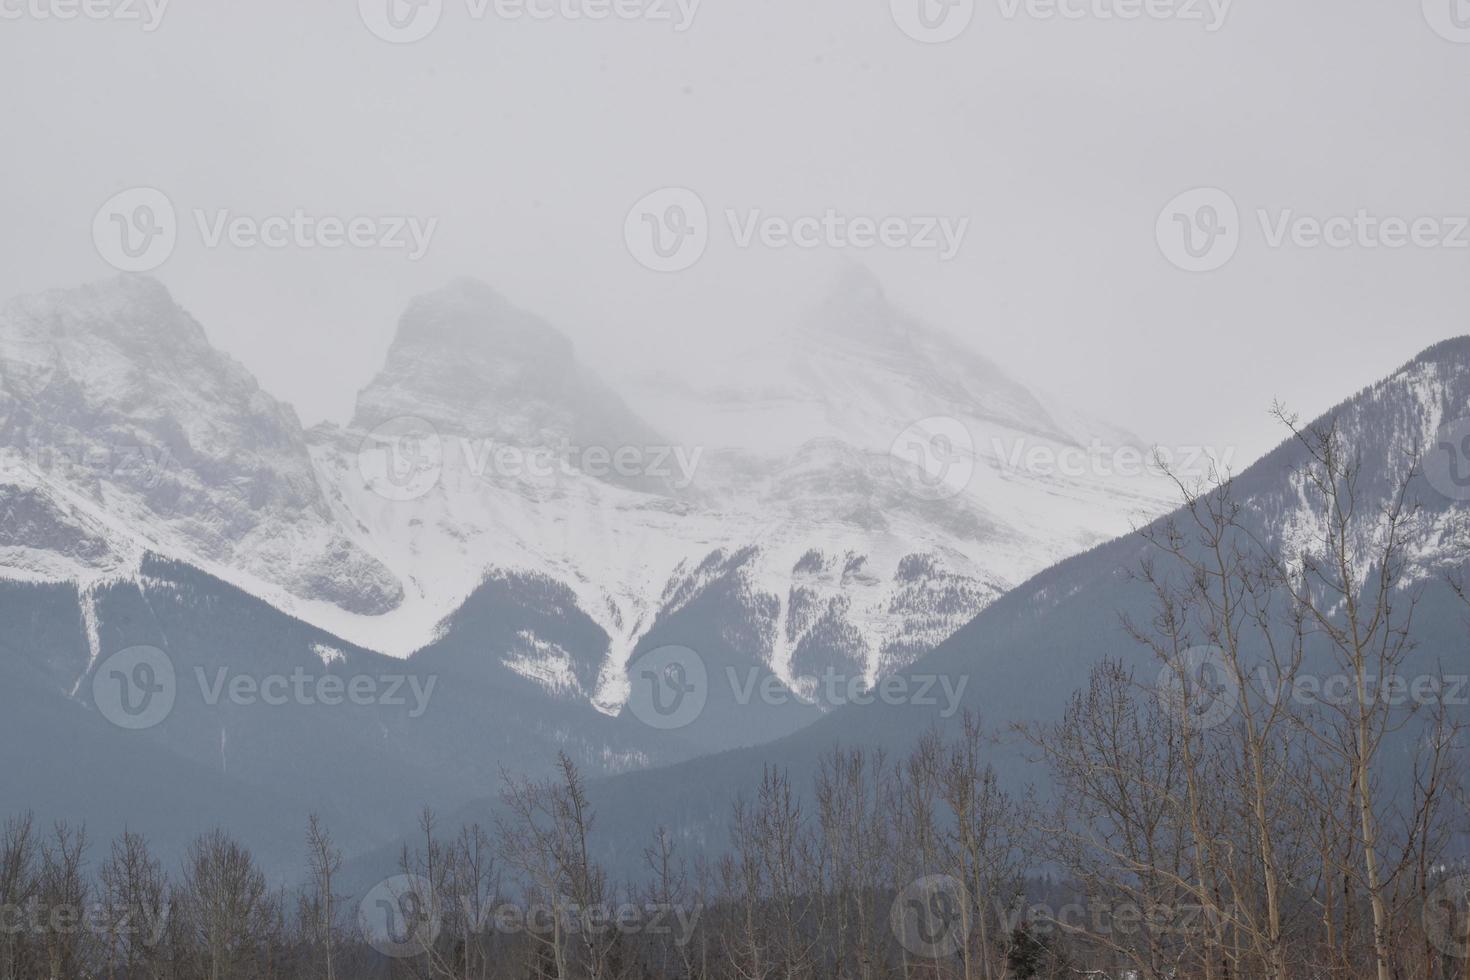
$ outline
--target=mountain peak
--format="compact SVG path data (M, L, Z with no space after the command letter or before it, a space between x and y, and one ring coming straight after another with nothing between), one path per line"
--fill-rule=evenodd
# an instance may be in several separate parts
M165 284L155 278L147 275L122 274L117 276L72 287L56 288L12 298L6 306L9 311L26 311L33 314L48 311L76 310L115 311L129 310L139 313L149 312L161 316L171 316L180 310Z
M444 431L500 440L522 446L553 445L565 440L584 445L651 444L652 431L607 387L578 361L571 341L547 321L514 305L486 283L474 278L460 278L435 291L413 298L402 315L382 371L360 394L352 426L365 431L396 417L411 416L425 419Z
M865 264L852 260L845 260L839 268L831 290L832 294L842 294L851 295L857 298L882 303L885 299L885 292L880 280Z
M849 261L841 267L823 301L807 317L796 353L797 375L827 404L829 420L846 418L850 423L855 413L867 413L889 437L914 422L930 416L977 419L1068 443L1079 437L1073 426L1061 424L1041 398L993 361L947 333L907 313L891 303L878 279L863 265Z
M401 598L401 586L376 560L355 548L333 524L294 410L270 396L241 364L211 346L203 329L156 279L125 276L80 287L21 297L0 308L0 450L29 476L80 508L102 508L151 547L198 562L232 565L303 598L323 598L354 610L377 612L392 608Z
M902 342L904 319L890 304L880 282L866 266L856 262L844 262L824 298L807 320L808 334L815 337L841 337L868 345L889 346Z
M14 298L0 310L0 343L59 349L70 337L80 341L89 337L156 357L172 357L210 347L202 327L177 304L167 288L158 279L141 275L122 275L72 288L55 289Z
M565 361L573 357L573 346L563 334L546 321L515 306L500 293L481 280L470 277L459 277L437 290L420 295L411 300L399 321L394 347L432 345L451 347L471 355L493 353L500 357L515 355L530 359L552 358Z
M62 300L73 302L84 296L99 301L125 302L137 305L149 305L157 307L173 307L174 300L167 287L156 277L145 274L122 273L112 277L81 284L77 286L49 289L37 294L17 298L17 302L34 301L40 299Z

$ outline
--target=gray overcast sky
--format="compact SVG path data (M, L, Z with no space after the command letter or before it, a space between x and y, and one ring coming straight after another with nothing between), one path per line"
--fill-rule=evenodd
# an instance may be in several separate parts
M32 8L67 0L0 0L0 65L7 95L0 103L0 292L6 296L113 275L91 241L93 212L114 193L142 184L164 189L182 216L179 245L157 274L204 324L211 338L311 421L347 418L355 393L379 366L405 301L459 274L476 275L565 329L587 359L614 374L675 367L694 379L733 342L779 344L831 265L827 254L735 246L722 214L726 208L778 215L965 216L973 222L958 257L878 249L859 254L902 307L965 338L1018 375L1151 439L1262 451L1280 437L1264 413L1275 396L1313 413L1387 372L1431 342L1466 331L1469 249L1268 248L1256 209L1317 215L1467 216L1469 49L1429 26L1459 0L1235 0L1218 31L1195 20L1099 18L1120 0L1069 0L1082 19L1007 18L1010 0L980 0L968 30L950 43L921 44L899 30L888 0L704 0L687 32L666 22L472 19L464 0L447 0L438 30L416 44L389 45L366 29L355 0L173 0L154 32L130 22L39 20ZM427 256L412 263L400 252L204 248L190 213L195 208L239 214L410 215L440 219ZM637 264L623 243L624 216L641 196L670 184L698 190L715 224L708 253L688 272L660 275ZM1226 189L1242 212L1239 253L1220 271L1190 274L1169 264L1155 240L1155 219L1171 197L1200 185Z

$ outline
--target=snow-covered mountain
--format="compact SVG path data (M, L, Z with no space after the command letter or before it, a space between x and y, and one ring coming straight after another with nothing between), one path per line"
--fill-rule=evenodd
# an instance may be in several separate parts
M1125 620L1147 631L1157 614L1157 596L1139 571L1148 561L1157 575L1177 581L1183 571L1142 534L1127 534L1069 559L1018 585L897 676L913 692L924 678L946 678L960 695L953 700L904 698L843 706L782 740L668 767L622 774L595 785L592 799L605 840L623 841L645 826L647 813L678 814L666 829L693 851L729 839L731 807L741 789L759 782L763 769L777 759L794 788L809 787L833 748L882 750L890 759L903 757L918 739L936 729L953 733L974 717L996 736L984 759L1009 791L1031 786L1044 801L1046 772L1016 725L1043 725L1059 720L1095 665L1107 660L1124 666L1144 690L1159 682L1161 667L1153 652L1128 630ZM1462 733L1470 722L1470 707L1448 687L1464 678L1467 656L1466 607L1449 584L1470 574L1470 342L1470 336L1444 341L1304 426L1308 430L1334 429L1355 470L1352 535L1381 547L1384 515L1402 492L1412 527L1399 529L1408 548L1393 619L1400 625L1412 617L1412 639L1396 672L1397 681L1442 683L1449 724ZM1305 547L1320 554L1321 499L1303 489L1303 469L1309 465L1308 445L1292 437L1234 477L1229 491L1243 535L1277 553L1289 561ZM1385 793L1401 787L1406 798L1435 713L1427 708L1387 733L1380 753ZM1324 684L1343 670L1320 631L1308 631L1298 675ZM1188 509L1177 509L1153 526L1157 533L1172 521L1186 550L1206 561L1207 548ZM1262 684L1270 674L1273 655L1252 625L1240 630L1243 656L1260 658ZM1207 643L1206 624L1191 614L1183 617L1192 642ZM611 867L633 871L633 860L610 850L605 856ZM1276 613L1282 633L1292 630L1284 602ZM1380 569L1365 569L1369 594Z
M242 366L210 346L200 325L174 303L162 285L152 279L125 277L96 285L21 298L0 309L0 537L0 566L11 576L82 578L126 573L149 547L272 583L287 595L315 598L363 616L384 613L400 604L402 589L392 572L354 544L332 518L294 410L265 393Z
M1060 416L990 362L892 309L873 279L859 270L848 273L793 344L784 376L707 395L656 384L661 396L642 400L672 432L663 436L592 376L560 334L478 282L458 282L409 306L382 373L363 391L352 426L312 432L313 452L340 522L363 548L399 573L408 594L392 634L410 644L487 573L548 574L565 584L612 640L595 686L568 676L566 652L543 650L531 634L507 657L562 690L574 688L611 711L626 697L625 665L656 625L711 587L727 587L729 621L742 623L748 655L792 685L828 669L871 679L931 648L1008 587L1048 565L1162 511L1168 492L1155 477L1041 474L1015 462L1021 449L1056 456L1098 445L1143 449L1119 430ZM397 454L409 440L427 482L399 489L378 478L394 464L389 458L363 465L374 427L387 439L380 451ZM593 454L631 464L623 473L593 466ZM334 624L351 636L368 618ZM370 627L382 643L382 618Z
M565 336L478 281L461 280L409 304L381 372L362 391L351 423L302 431L292 410L264 394L241 366L209 347L202 330L155 281L136 277L15 301L0 316L0 442L8 449L0 562L11 575L82 582L127 577L145 550L191 563L359 647L404 657L447 632L452 615L474 594L498 582L514 595L546 595L548 582L598 628L575 642L548 635L544 602L497 608L502 622L485 661L535 681L549 698L586 700L615 713L628 697L627 665L657 640L720 649L798 689L826 670L870 680L930 650L1000 594L1041 569L1163 511L1169 493L1155 476L1051 463L1143 449L1132 436L1059 407L951 338L894 310L870 275L850 270L792 340L780 375L762 372L706 393L662 383L631 406L579 359Z

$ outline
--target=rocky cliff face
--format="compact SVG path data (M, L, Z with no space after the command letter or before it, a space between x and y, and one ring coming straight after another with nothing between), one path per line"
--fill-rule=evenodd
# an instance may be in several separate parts
M211 347L200 325L174 303L162 285L148 278L123 277L102 284L19 299L0 311L0 440L11 485L28 493L36 538L20 542L11 531L10 547L75 556L81 569L126 565L144 545L242 571L303 599L318 599L361 614L385 613L399 603L402 589L389 570L353 544L335 523L321 489L298 421L291 408L266 394L243 367ZM58 571L35 554L19 571ZM79 536L93 543L78 551Z
M1016 447L1054 456L1094 443L1134 445L1130 436L1059 410L983 357L894 308L868 274L852 269L791 341L782 374L663 404L656 427L583 363L563 334L476 280L460 280L409 303L380 373L363 389L351 424L303 431L290 408L267 395L241 366L212 348L200 326L155 281L137 277L14 301L0 317L0 432L12 475L0 555L12 573L82 581L128 575L146 549L200 566L357 645L403 657L442 636L459 607L497 580L531 595L550 582L599 632L562 635L525 604L506 606L480 657L535 682L551 700L578 699L617 714L630 693L629 662L677 621L683 645L715 648L803 693L830 672L870 682L930 649L1017 581L1162 509L1156 483L1099 473L1041 473L1016 464Z

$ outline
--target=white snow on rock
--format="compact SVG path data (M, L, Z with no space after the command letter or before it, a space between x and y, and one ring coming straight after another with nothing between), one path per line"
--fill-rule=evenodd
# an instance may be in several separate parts
M597 685L583 690L570 652L528 631L496 658L557 696L585 697L610 712L626 699L625 663L654 623L730 575L765 647L751 653L789 682L826 668L858 671L870 680L914 659L1011 587L1052 563L1122 533L1169 508L1173 496L1162 478L1041 463L1088 458L1088 446L1148 454L1135 438L1038 395L956 340L893 309L872 277L851 271L792 341L780 375L731 363L732 381L710 393L665 381L642 389L631 406L592 372L558 331L475 280L461 280L409 304L381 373L363 390L352 422L302 431L292 410L263 392L242 367L209 346L201 329L154 280L134 277L15 301L0 314L0 439L10 485L0 492L0 563L10 573L87 581L133 569L143 549L189 561L348 641L400 657L419 649L490 572L546 575L566 585L611 640ZM45 459L33 446L65 446L79 461ZM606 465L627 449L638 459L626 472Z

